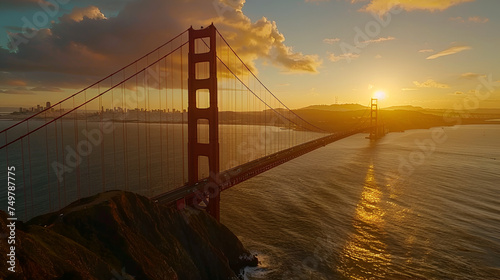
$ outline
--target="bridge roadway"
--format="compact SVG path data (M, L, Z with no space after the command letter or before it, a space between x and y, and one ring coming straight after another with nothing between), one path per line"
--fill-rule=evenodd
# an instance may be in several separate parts
M209 190L213 193L213 187L218 186L220 192L240 183L293 159L334 142L342 139L371 129L371 126L367 126L340 133L334 133L321 138L304 143L293 147L249 162L220 173L218 177L210 179L208 178L203 179L193 184L187 184L181 187L153 197L152 199L159 203L168 205L173 204L177 201L184 198L188 201L198 196L198 201L202 202L202 197L207 197Z

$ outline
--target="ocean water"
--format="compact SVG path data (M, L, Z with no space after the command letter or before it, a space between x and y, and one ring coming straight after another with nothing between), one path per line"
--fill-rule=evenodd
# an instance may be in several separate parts
M261 266L245 270L245 279L500 279L500 125L490 124L416 130L389 134L376 142L371 142L362 135L356 135L331 144L282 165L223 192L221 198L221 221L231 229L253 253L258 254ZM187 148L183 125L117 124L114 131L103 136L103 142L93 147L77 167L65 171L64 181L59 181L52 167L55 162L64 163L61 151L86 139L82 134L83 128L89 131L98 127L95 123L78 123L77 134L73 133L75 123L71 120L38 132L32 138L1 152L0 157L9 159L8 164L17 166L16 213L21 219L52 211L82 197L105 190L120 188L148 195L154 195L179 186L186 179L187 159L181 155ZM274 127L221 126L222 166L244 162L249 155L256 157L274 152L295 141L303 141L312 135L300 134L291 138L291 132ZM0 191L1 210L6 208L6 188ZM0 128L9 126L14 121L1 121ZM7 162L1 160L0 167L7 167ZM4 172L0 178L7 178Z
M15 166L16 192L16 215L19 219L28 220L33 217L60 209L78 199L109 190L120 189L134 192L145 196L152 197L182 186L188 181L188 128L187 124L146 123L132 122L126 123L114 122L96 122L81 120L60 120L38 130L34 130L44 124L44 120L34 119L0 135L0 146L14 140L29 130L34 132L29 136L15 142L7 148L0 150L0 170L7 170L7 166ZM219 125L220 161L221 172L247 162L314 139L324 135L318 133L285 129L275 126L245 125ZM208 161L200 158L199 178L209 177ZM7 211L7 188L0 188L0 209ZM208 126L200 123L198 130L201 142L208 142ZM0 120L0 131L16 123L12 120ZM7 181L7 172L0 172L0 181Z
M365 135L357 135L331 144L280 166L222 193L221 219L261 261L259 267L245 270L245 279L500 279L500 125L472 125L407 131L403 133L391 133L375 143L365 139Z

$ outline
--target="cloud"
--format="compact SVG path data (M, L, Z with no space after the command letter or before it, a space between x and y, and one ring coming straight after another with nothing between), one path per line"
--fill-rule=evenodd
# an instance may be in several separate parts
M468 22L477 23L485 23L489 21L489 18L485 18L477 16L473 16L475 17L469 17L467 20ZM449 18L450 21L454 21L462 23L466 22L466 21L464 18L460 17L453 17Z
M35 91L50 92L62 92L62 90L60 88L54 87L38 86L40 87L35 87L30 89L31 91Z
M17 87L19 88L7 89L0 89L0 94L18 95L29 95L34 94L34 93L30 91L25 88L21 87Z
M460 22L462 23L466 21L461 17L450 17L449 20L451 21Z
M422 49L417 52L421 53L434 52L434 50L432 49Z
M461 95L464 93L460 91L456 91L455 94L456 95Z
M253 61L258 58L263 58L272 64L281 68L286 72L295 72L318 73L317 68L323 63L317 55L306 55L300 52L294 51L292 47L288 46L284 43L285 39L284 35L278 31L276 22L263 17L255 22L252 22L241 10L245 1L239 0L241 4L236 7L227 11L224 15L213 20L229 42L239 55L245 58L253 68ZM225 0L229 2L234 2L234 0ZM196 0L200 2L205 0Z
M87 6L89 7L79 8L74 8L71 13L63 16L61 18L62 21L70 21L79 22L85 19L85 18L95 20L101 20L106 19L106 18L102 12L95 6Z
M81 88L112 72L152 50L191 26L207 26L213 22L235 50L249 66L255 68L254 63L259 58L289 73L303 72L316 73L322 62L317 55L305 54L295 50L285 43L285 36L279 32L276 22L263 18L253 21L242 12L245 0L217 0L213 1L199 0L182 1L182 5L175 1L153 0L135 0L127 3L117 16L106 18L97 5L74 9L63 16L48 28L40 29L25 43L21 43L16 53L0 48L0 71L10 72L9 79L24 79L30 87L49 86L64 88ZM23 36L22 32L13 32L14 36ZM0 85L7 78L0 76ZM113 3L109 0L102 3Z
M355 59L359 58L360 55L359 54L349 53L345 53L341 55L337 56L333 53L329 53L328 55L328 59L333 62L337 62L342 60L346 60L349 62L354 59Z
M335 43L340 41L340 38L325 38L323 41L324 43L333 45Z
M280 66L286 72L293 72L318 73L317 69L322 63L322 62L317 55L305 55L300 52L294 52L292 48L284 45L279 43L275 47L275 51L276 55L271 61L276 65Z
M486 75L470 72L466 72L468 73L464 73L460 75L460 78L465 79L469 79L474 80L479 78L480 77L486 77Z
M408 11L420 10L435 11L442 11L447 9L453 6L468 2L472 2L476 0L417 0L419 1L411 0L401 0L397 1L393 0L370 0L370 3L364 6L360 11L372 12L381 15L385 14L394 8L399 8ZM365 0L352 0L351 2L356 2L363 1Z
M373 58L378 59L382 58L383 57L379 54L378 54Z
M473 17L469 17L468 20L469 22L480 23L485 23L489 21L489 18L484 18L477 16Z
M365 41L361 42L361 44L365 44L378 43L382 42L395 40L397 38L395 38L391 36L387 37L382 37L375 39Z
M416 87L419 88L440 88L442 89L451 87L449 85L440 83L437 82L432 79L428 79L427 81L421 83L417 81L415 81L413 82Z
M9 80L5 82L6 85L13 86L25 86L27 85L26 81L18 79L14 80Z
M430 56L425 59L431 60L429 59L435 59L444 56L455 54L466 50L470 50L472 48L469 46L454 46L456 47L451 47L447 49Z

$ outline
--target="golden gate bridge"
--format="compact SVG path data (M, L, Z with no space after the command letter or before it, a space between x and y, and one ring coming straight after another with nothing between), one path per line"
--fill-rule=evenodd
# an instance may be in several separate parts
M14 165L16 171L16 213L26 220L38 215L59 210L79 199L109 190L119 189L142 194L162 204L175 205L180 209L188 205L203 208L219 221L221 192L241 182L325 145L361 132L370 131L370 139L380 137L377 102L372 99L369 117L361 119L359 123L346 131L332 133L324 130L304 119L281 101L264 85L251 68L242 60L213 24L207 28L196 30L192 27L133 62L78 92L0 131L0 167L4 170ZM7 190L2 188L0 197L6 198Z

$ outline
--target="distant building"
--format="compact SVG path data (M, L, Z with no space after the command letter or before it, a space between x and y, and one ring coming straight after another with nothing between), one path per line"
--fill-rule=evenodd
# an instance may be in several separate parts
M46 103L46 108L50 108L51 106L51 104L48 100Z

